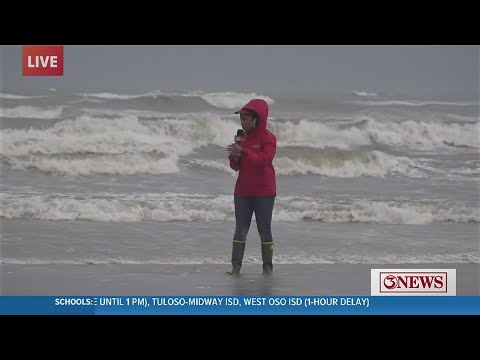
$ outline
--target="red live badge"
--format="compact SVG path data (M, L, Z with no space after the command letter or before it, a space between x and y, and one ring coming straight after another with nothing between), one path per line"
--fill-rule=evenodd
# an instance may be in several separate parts
M63 76L64 64L64 56L63 45L24 45L22 53L22 76Z

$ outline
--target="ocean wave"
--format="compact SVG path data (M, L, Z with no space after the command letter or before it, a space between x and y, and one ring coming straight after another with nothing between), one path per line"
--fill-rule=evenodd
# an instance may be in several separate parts
M13 118L19 118L52 119L60 118L63 110L63 106L40 107L36 106L18 106L13 108L3 107L0 108L0 117Z
M140 120L134 115L110 118L83 115L73 120L63 120L48 128L12 129L0 129L0 160L3 165L19 169L36 169L49 173L73 175L87 175L96 173L129 175L139 173L159 174L179 171L183 167L196 167L211 168L232 174L224 149L231 141L239 125L235 122L211 115L192 119L165 118L160 120ZM300 175L311 174L336 177L383 176L394 174L418 178L435 175L460 179L462 175L474 175L478 170L465 166L460 166L450 172L434 167L428 160L390 154L385 151L360 149L378 142L402 145L410 143L418 144L420 138L424 144L444 144L448 139L456 144L478 145L478 124L423 124L415 123L385 124L370 120L334 126L304 120L297 123L289 122L271 124L279 140L274 164L279 175ZM202 148L213 145L219 147L209 155L218 158L192 158L193 154L201 154Z
M376 93L371 93L363 91L352 91L353 94L358 96L365 97L376 97L379 95Z
M15 156L37 154L59 154L106 153L117 154L133 152L166 152L180 154L188 154L193 148L205 145L210 142L214 142L222 133L217 126L212 132L215 125L214 119L205 122L182 121L166 119L160 122L140 122L136 116L127 116L119 118L109 119L87 116L82 116L74 120L66 120L56 123L52 127L43 129L5 129L0 132L4 154L8 156ZM227 141L226 129L224 132L225 144L232 138L235 127L231 124Z
M171 117L155 118L148 120L139 120L139 116L133 112L126 112L124 116L101 114L85 114L74 119L60 121L50 128L33 130L33 129L2 130L3 140L8 146L14 142L27 140L25 144L35 142L37 147L41 142L47 153L56 152L55 147L64 147L67 143L69 148L74 147L81 151L85 145L85 141L91 141L94 137L98 147L121 143L128 147L133 145L133 141L141 146L145 142L144 136L169 137L191 143L193 148L210 144L224 146L230 143L239 126L238 122L233 119L224 119L217 115L209 114L200 115L186 118ZM336 148L341 149L352 149L357 147L378 144L403 148L425 149L465 147L475 149L480 148L480 123L441 123L416 121L386 122L368 118L358 121L339 124L327 124L317 121L304 120L296 121L269 121L269 128L277 137L279 147L292 146L310 147L314 149ZM62 109L58 108L51 112L34 114L35 110L24 116L40 116L46 118L55 118ZM130 141L124 138L130 137Z
M178 161L178 155L170 155L155 153L137 154L72 154L36 155L20 156L5 158L0 158L3 164L7 164L14 169L36 169L48 174L65 175L74 176L81 175L85 176L95 174L118 175L151 174L162 174L179 172Z
M259 98L264 99L267 103L271 104L275 103L273 99L267 96L258 95L255 93L223 92L210 93L201 91L192 91L181 93L173 93L158 91L153 91L148 93L138 94L129 94L101 93L78 93L77 95L86 97L110 100L127 100L147 98L160 99L169 99L173 101L177 98L199 98L209 105L216 108L227 109L235 109L239 108L253 98Z
M408 100L385 100L367 101L361 100L363 101L352 101L351 103L362 105L379 106L390 106L394 105L407 106L426 106L430 105L453 106L479 106L480 104L478 101L459 101L455 102L451 101L430 101Z
M68 175L116 174L121 175L146 174L161 174L179 172L183 168L202 168L220 171L236 177L237 173L230 168L227 158L216 160L183 157L173 151L168 152L168 145L164 145L164 152L155 150L148 152L114 152L111 147L104 154L97 149L93 152L83 151L79 153L56 153L52 154L38 153L23 155L8 156L0 154L0 162L5 166L9 166L14 169L35 169L49 174ZM454 169L451 174L443 170L437 169L419 160L413 160L406 157L399 157L378 151L346 152L340 152L334 153L318 153L275 158L273 163L275 167L277 175L318 175L330 177L352 178L366 176L383 177L387 175L400 175L415 178L424 178L429 176L433 173L447 177L457 174L456 178L461 179L460 175L471 175L479 172L473 169L469 171L465 168Z
M369 152L339 152L335 154L327 155L321 155L296 158L296 159L280 157L275 160L275 165L280 175L302 175L311 174L332 177L351 178L363 176L370 176L383 177L388 174L399 174L417 178L426 176L419 170L420 166L414 161L406 157L399 157L378 151L371 151Z
M136 116L127 116L122 118L108 119L83 116L75 120L63 120L46 129L5 129L0 131L1 157L2 163L19 169L35 168L43 171L70 175L95 173L126 174L147 172L156 174L179 170L175 165L180 156L189 154L195 149L213 143L220 143L224 146L231 142L236 127L234 123L229 123L210 118L197 121L181 121L174 119L167 119L160 121L140 122ZM168 154L168 160L158 161L162 154Z
M397 123L380 121L370 118L359 121L337 125L306 120L279 122L270 122L269 126L276 135L280 146L306 146L317 148L335 147L341 149L346 149L363 145L380 144L391 146L426 149L452 147L461 147L480 148L480 122L474 123L451 123L447 124L443 123L417 121L409 120Z
M314 152L303 151L302 153L292 154L287 156L281 155L282 151L278 151L277 157L272 161L277 175L320 175L330 177L352 178L356 177L367 176L383 177L389 174L398 174L410 177L419 178L425 177L428 175L423 171L424 167L420 161L415 161L406 157L401 157L392 155L378 151L346 151L324 152L320 151ZM235 175L236 173L230 168L228 163L219 161L196 159L192 159L187 162L192 166L204 167L223 171ZM427 169L431 170L434 168L430 167Z
M140 195L108 194L90 196L68 195L62 194L42 195L26 194L20 197L4 192L0 197L0 217L9 218L25 218L61 221L85 220L101 222L141 222L146 221L161 222L174 221L213 222L234 221L234 210L231 196L223 195L215 197L205 195L187 196L180 194L144 194ZM273 217L273 222L284 221L289 222L314 221L336 223L418 224L452 222L463 223L480 222L480 208L458 203L447 203L427 201L379 201L364 199L335 201L304 197L277 197Z
M425 255L401 255L397 254L370 256L353 255L349 254L341 255L324 255L320 256L311 254L297 254L279 253L279 249L274 255L274 261L276 265L301 264L427 264L480 263L480 253L437 254ZM231 264L231 259L227 256L219 257L184 257L178 256L174 258L153 258L149 257L140 259L136 258L120 257L104 257L69 259L29 258L16 258L4 257L0 260L0 264L25 265L96 265L115 264L138 265L227 265ZM257 256L246 254L243 260L243 264L262 264L261 259Z
M277 156L273 162L277 176L318 175L328 177L353 178L368 176L374 177L397 176L403 176L411 178L447 179L459 181L476 181L475 175L480 172L480 168L466 167L441 168L441 162L427 158L410 158L403 156L397 156L379 151L365 151L359 150L355 151L345 150L312 152L307 149L301 149L297 152L290 153L285 149L278 149ZM236 176L236 172L231 169L228 162L224 160L210 160L195 158L186 158L181 161L181 166L203 168L216 170Z
M45 95L37 96L30 96L18 95L14 94L0 93L0 99L27 99L38 98L42 98L46 97Z

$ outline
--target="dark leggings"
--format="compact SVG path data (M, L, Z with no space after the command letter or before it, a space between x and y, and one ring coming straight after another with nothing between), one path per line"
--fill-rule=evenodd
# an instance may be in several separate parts
M236 226L233 240L241 241L245 241L250 227L253 213L254 213L261 242L271 242L273 241L271 229L271 225L275 196L242 196L234 195Z

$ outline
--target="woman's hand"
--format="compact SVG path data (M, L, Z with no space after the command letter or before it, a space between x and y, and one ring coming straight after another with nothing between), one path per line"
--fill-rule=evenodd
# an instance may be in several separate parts
M235 144L228 145L227 150L230 155L240 155L242 148L240 145L233 143Z

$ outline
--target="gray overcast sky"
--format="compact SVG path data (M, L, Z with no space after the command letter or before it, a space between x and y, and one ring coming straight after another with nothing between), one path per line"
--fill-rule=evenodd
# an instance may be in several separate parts
M1 46L2 91L31 88L65 88L93 91L126 92L145 92L153 90L173 91L180 90L202 90L208 92L239 91L254 92L258 94L302 94L328 91L409 92L443 93L448 92L459 93L478 98L479 76L479 46L443 46L437 45L427 46L313 45L309 46L297 45L286 46L276 45L219 45L215 46L191 45L168 46L160 45L105 46L67 45L64 49L64 77L21 77L21 46Z

